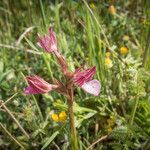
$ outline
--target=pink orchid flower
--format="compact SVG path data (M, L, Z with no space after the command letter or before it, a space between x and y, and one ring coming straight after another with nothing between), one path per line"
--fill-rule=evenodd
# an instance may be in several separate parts
M29 86L25 88L24 93L27 94L41 94L48 93L48 92L53 90L57 88L58 87L57 85L53 85L48 83L43 79L40 77L36 75L32 76L30 76L26 77L27 81L29 85Z
M41 47L47 52L49 53L54 52L58 50L56 37L55 34L55 32L51 29L53 28L49 28L49 35L46 35L46 33L43 37L38 35L38 42Z
M93 95L97 96L99 95L101 86L99 81L95 79L92 80L92 79L96 72L96 68L95 66L90 68L89 68L84 71L81 71L81 69L82 67L77 69L74 74L73 80L76 85L80 87L85 91L88 93L92 94Z

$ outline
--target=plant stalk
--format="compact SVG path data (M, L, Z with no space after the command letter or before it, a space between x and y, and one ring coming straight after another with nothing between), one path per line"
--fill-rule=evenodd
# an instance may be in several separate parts
M70 126L71 134L70 132L71 138L71 144L72 150L78 150L78 149L77 134L75 126L74 114L73 110L74 98L73 94L73 90L72 85L70 89L68 89L69 98L68 99L68 110L69 114Z
M42 114L41 110L37 101L37 100L33 94L32 97L34 101L37 108L37 110L40 116L42 122L43 121L44 123L44 118Z
M147 38L145 48L143 57L142 66L145 67L146 61L148 57L149 50L150 42L149 43L150 39L150 26L149 28Z
M46 29L46 18L43 6L42 0L39 0L41 12L43 23L43 24Z
M137 81L137 94L135 98L136 98L134 104L131 114L130 124L132 127L134 120L136 111L138 106L139 100L139 89L138 85L139 87L138 82L138 78Z
M137 95L135 101L131 115L130 125L133 125L134 120L136 111L138 106L139 98Z

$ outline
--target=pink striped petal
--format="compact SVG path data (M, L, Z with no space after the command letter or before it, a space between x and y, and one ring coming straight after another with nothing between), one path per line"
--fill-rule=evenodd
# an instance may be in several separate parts
M89 93L95 96L98 96L100 92L101 86L99 81L95 79L84 83L81 87L82 89L88 93Z
M38 43L40 44L40 48L41 46L45 51L49 53L54 52L58 50L57 44L57 40L55 34L55 32L51 29L49 29L49 34L48 35L46 34L42 36L41 37L38 33Z
M56 85L50 84L40 77L36 75L32 76L30 76L26 77L27 81L29 85L27 88L26 87L24 93L27 94L42 94L47 93L51 91L56 89L57 87L58 89L58 85Z
M35 89L30 86L28 87L26 87L24 91L25 94L39 94L39 92L35 90Z
M81 87L83 84L91 80L95 74L96 72L96 67L95 66L90 68L89 68L83 71L81 71L81 68L79 68L75 71L73 79L76 84L77 85Z

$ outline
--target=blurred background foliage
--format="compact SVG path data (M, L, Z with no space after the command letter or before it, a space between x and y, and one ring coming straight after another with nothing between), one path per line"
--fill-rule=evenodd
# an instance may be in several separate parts
M0 149L70 149L69 140L69 128L67 118L65 122L59 123L52 120L51 115L54 112L58 113L62 111L67 111L66 101L64 97L54 92L45 95L27 96L23 94L23 90L26 85L25 76L31 74L36 74L42 77L49 82L51 82L52 77L58 78L64 80L59 68L57 69L58 64L54 62L53 56L44 54L42 49L37 46L37 33L42 34L47 33L49 27L53 27L56 33L60 50L68 60L71 71L85 63L88 66L96 65L97 71L96 77L101 81L102 87L100 96L96 97L91 96L78 89L75 89L76 102L75 107L76 123L80 148L82 150L86 149L91 146L93 150L108 149L112 149L116 150L125 149L150 149L150 130L149 126L150 122L150 61L150 0L123 0L125 1L105 0L55 0L0 0L0 100ZM123 47L127 48L127 52L123 54L120 48ZM102 142L101 137L106 137ZM20 125L25 131L25 132L18 126ZM105 55L108 51L110 56ZM98 142L92 146L95 141Z

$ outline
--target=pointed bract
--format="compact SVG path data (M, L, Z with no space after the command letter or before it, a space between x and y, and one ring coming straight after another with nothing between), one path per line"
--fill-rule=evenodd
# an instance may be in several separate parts
M54 53L57 58L58 62L61 67L62 70L64 74L66 73L68 69L68 65L66 60L62 54L57 51L54 52Z
M79 86L81 86L86 82L90 81L92 79L96 72L96 67L95 66L90 68L89 68L84 71L81 71L81 68L80 68L75 71L74 78L74 82Z

